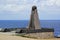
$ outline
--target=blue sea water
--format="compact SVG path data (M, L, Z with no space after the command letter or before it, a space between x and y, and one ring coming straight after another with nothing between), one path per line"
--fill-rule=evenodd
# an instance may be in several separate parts
M0 20L0 28L26 28L28 26L29 22L28 20ZM55 36L60 35L60 20L40 20L40 26L43 28L54 28L54 34Z

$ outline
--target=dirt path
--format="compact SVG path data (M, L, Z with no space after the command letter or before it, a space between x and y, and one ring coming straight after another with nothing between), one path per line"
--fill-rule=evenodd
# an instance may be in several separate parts
M54 38L56 39L35 39L22 37L18 36L14 36L8 35L4 33L0 33L0 40L60 40L60 38L58 39Z
M27 38L16 36L4 35L5 34L1 35L3 34L0 35L0 40L36 40L34 39Z

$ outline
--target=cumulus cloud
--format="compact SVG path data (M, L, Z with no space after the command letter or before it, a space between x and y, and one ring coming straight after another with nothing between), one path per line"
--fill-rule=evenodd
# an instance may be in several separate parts
M26 8L25 7L24 5L23 5L5 5L2 9L2 10L13 11L21 11Z
M25 10L25 8L28 8L32 6L33 5L29 3L28 5L28 0L5 0L3 4L3 1L0 5L0 11L12 11L16 12ZM32 0L29 1L34 2ZM35 0L34 3L36 2Z
M60 0L56 0L56 5L60 7Z
M36 5L39 6L40 9L43 9L49 7L47 8L52 7L58 6L59 8L60 6L60 0L28 0L30 1L26 0L0 0L1 4L0 2L0 11L7 11L16 12L25 10L27 7L28 9L31 8L32 5Z
M37 3L39 7L38 9L41 11L55 11L60 10L60 0L39 0L41 1L37 1L39 2Z
M46 1L41 1L41 5L42 5L45 6L43 5L48 6L59 6L60 8L60 0L44 0Z

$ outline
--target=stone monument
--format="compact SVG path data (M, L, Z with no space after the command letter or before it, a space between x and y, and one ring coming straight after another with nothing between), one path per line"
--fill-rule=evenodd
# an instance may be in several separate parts
M15 33L27 33L23 36L26 36L38 38L54 38L54 33L53 35L54 29L48 28L42 28L40 25L38 14L36 5L35 7L34 5L32 8L30 19L29 23L27 28L23 29L16 30L18 31Z
M39 20L37 9L37 8L38 7L34 6L33 5L31 13L30 20L28 27L29 30L41 29L40 25Z
M25 34L28 36L38 38L53 38L54 36L53 31L54 33L54 29L48 28L42 28L40 25L39 17L38 16L37 8L38 7L34 6L32 8L30 19L27 29L28 29L27 32L29 34Z

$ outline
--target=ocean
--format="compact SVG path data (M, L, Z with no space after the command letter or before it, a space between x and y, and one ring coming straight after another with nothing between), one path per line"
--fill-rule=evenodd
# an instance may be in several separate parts
M26 28L28 26L29 22L29 20L0 20L0 28ZM56 36L60 35L60 20L40 20L40 26L43 28L54 28L54 35Z

